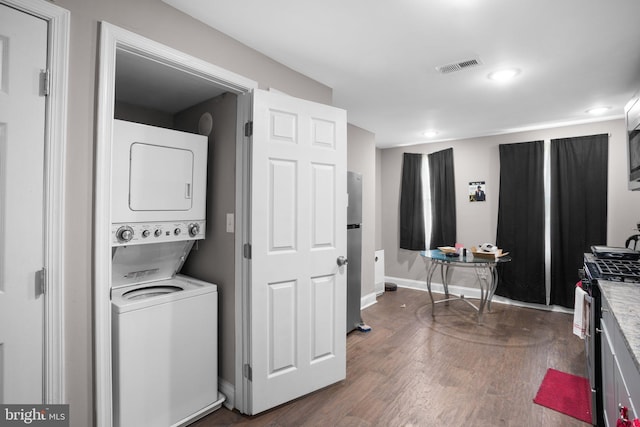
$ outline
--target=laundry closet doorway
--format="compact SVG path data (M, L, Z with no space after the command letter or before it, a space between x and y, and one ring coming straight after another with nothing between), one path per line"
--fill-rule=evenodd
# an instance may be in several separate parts
M232 236L232 257L234 267L232 288L226 290L234 293L235 360L233 360L235 380L228 398L242 413L255 413L251 403L259 393L270 393L267 389L253 390L251 375L247 374L256 357L267 358L267 354L252 354L263 348L252 343L263 338L252 334L252 322L255 306L250 305L253 282L252 263L268 252L268 248L252 245L252 239L258 230L264 237L269 230L261 230L251 216L255 182L251 172L255 166L253 144L257 143L251 128L255 106L253 95L259 91L255 82L105 22L101 23L98 115L97 120L94 255L94 294L96 419L99 426L112 426L111 353L111 318L109 288L111 282L110 201L112 120L118 116L133 119L135 115L146 116L147 112L134 105L120 91L127 86L117 79L118 68L131 59L133 66L153 66L141 78L157 72L172 74L175 83L147 93L144 97L151 98L164 92L176 97L190 85L202 85L201 90L218 90L217 99L225 105L230 99L236 102L235 133L235 179L233 215L225 215L226 237ZM344 326L344 317L341 313L342 295L346 300L346 287L343 281L345 267L337 267L336 256L346 238L346 196L346 116L343 111L336 117L321 115L329 107L316 104L321 113L314 127L303 127L308 131L314 131L315 143L336 148L336 159L319 157L320 163L308 165L315 168L315 181L302 183L314 183L316 210L310 213L320 216L313 231L316 238L314 251L322 255L315 263L326 263L323 274L316 268L315 307L317 311L313 342L317 349L315 364L331 359L337 361L337 380L342 379L346 370L346 333L330 325L327 316L335 315L336 323ZM217 239L208 238L219 220L220 211L210 218L216 207L207 206L208 233L200 248L192 252L185 267L189 275L206 280L199 271L203 264L197 258L207 251L206 246ZM294 201L310 201L301 197L308 188L299 187L303 192L279 193L285 205L277 209L282 212L289 208ZM286 172L278 178L283 179L291 171L289 159L276 159L276 173ZM310 224L293 223L293 236L305 234L308 230L298 227ZM276 136L284 129L283 137L290 137L293 127L276 127ZM307 314L290 305L287 313ZM253 375L275 375L253 369ZM277 281L271 283L271 289L282 289ZM296 111L287 111L284 116L295 117ZM203 103L191 107L197 112ZM153 114L155 120L162 120L161 115ZM133 100L140 100L141 96L132 96ZM308 340L297 345L307 346ZM332 308L330 312L321 312L326 308ZM224 358L224 347L219 357ZM293 191L295 183L287 188ZM308 170L299 168L305 175ZM269 158L261 157L264 163Z

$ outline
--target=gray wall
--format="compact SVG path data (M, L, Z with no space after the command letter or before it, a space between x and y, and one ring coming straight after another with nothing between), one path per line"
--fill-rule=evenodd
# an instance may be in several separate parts
M294 71L181 13L158 0L137 0L133 2L126 0L57 0L56 4L71 12L71 37L70 44L68 137L66 154L65 223L65 262L66 276L64 281L66 338L67 400L70 405L72 427L84 427L93 425L92 306L92 247L94 135L97 93L97 73L99 21L104 20L259 82L261 88L276 88L294 96L327 104L333 102L331 89Z
M495 242L496 233L499 186L499 144L512 143L607 133L610 135L609 146L608 219L608 246L622 246L640 218L640 192L627 191L627 165L625 125L623 119L503 135L381 150L381 200L382 246L385 250L385 276L422 281L426 279L425 264L417 252L399 249L398 220L402 158L403 152L420 153L430 153L453 146L456 188L457 240L467 247L485 242ZM468 183L473 181L486 181L487 202L481 203L468 201Z
M347 129L348 151L347 149L348 170L362 174L363 188L362 215L362 283L361 295L365 296L375 292L374 288L375 236L376 223L375 212L375 187L376 181L375 158L375 134L350 124Z
M180 273L216 284L218 289L218 354L219 358L218 375L232 385L235 381L235 234L226 232L226 213L235 213L235 176L237 104L237 95L227 93L177 114L175 121L177 129L197 133L199 119L203 113L208 112L213 116L213 130L209 136L207 196L207 215L206 238L195 245Z

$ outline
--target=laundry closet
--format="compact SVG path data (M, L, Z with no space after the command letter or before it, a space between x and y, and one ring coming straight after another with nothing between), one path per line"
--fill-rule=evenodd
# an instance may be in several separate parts
M234 316L234 222L237 96L210 82L120 48L116 55L115 98L112 145L111 222L112 279L110 292L113 399L113 425L124 427L150 422L154 425L184 425L220 407L226 397L218 391L219 362L225 353L219 346L225 330L219 321L227 311Z
M121 375L128 362L126 341L134 321L123 322L129 303L120 301L121 289L161 280L188 280L159 290L160 298L174 301L190 287L205 294L202 281L216 287L217 297L217 369L218 391L228 399L224 404L250 416L345 379L346 373L346 205L346 111L273 91L260 90L254 81L102 21L101 35L96 157L95 212L94 224L96 416L101 426L127 425L119 418L130 401L121 395L131 388L124 381L137 375ZM207 140L206 217L149 218L146 225L124 223L113 214L114 188L123 169L137 178L140 159L156 158L143 167L172 189L169 209L185 213L180 198L197 196L196 180L182 182L164 172L178 169L189 178L189 154L182 151L156 150L160 138L150 137L132 150L124 168L111 167L116 149L117 123L129 122L150 129L189 134ZM144 353L142 360L163 356L166 371L179 371L185 363L174 337L190 335L197 327L187 327L160 336L167 340L163 350ZM148 191L124 185L126 209L156 210L162 217L166 206L147 199L147 195L168 196L154 188ZM214 403L188 416L153 421L153 425L184 425L216 407ZM131 406L145 413L155 408L179 404L170 392L154 405L143 399ZM139 380L137 396L158 390L144 380ZM176 381L212 366L205 364L186 370ZM182 324L202 326L215 321L190 319ZM183 312L209 313L201 307ZM196 340L185 346L206 348ZM163 390L174 390L173 378ZM171 318L165 329L179 325ZM164 238L163 250L153 242ZM142 290L141 294L152 295L153 290ZM186 400L192 403L201 392ZM169 292L175 287L184 289L178 292Z

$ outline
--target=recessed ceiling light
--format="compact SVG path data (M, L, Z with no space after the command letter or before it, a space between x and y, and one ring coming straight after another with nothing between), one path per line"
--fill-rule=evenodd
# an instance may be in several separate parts
M521 70L514 68L509 69L504 69L495 71L489 74L488 78L492 80L501 82L510 80L519 74Z
M438 135L438 132L435 130L428 130L424 132L423 131L423 136L427 137L428 138L432 138Z
M607 106L600 106L598 107L594 107L587 110L585 111L589 114L594 115L601 115L605 113L611 109L611 107Z

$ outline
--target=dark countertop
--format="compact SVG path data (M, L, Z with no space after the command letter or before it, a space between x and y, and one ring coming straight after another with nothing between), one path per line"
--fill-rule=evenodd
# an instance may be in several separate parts
M617 282L611 282L599 279L598 283L602 294L606 299L609 304L612 313L622 332L627 347L637 368L640 372L640 284Z

